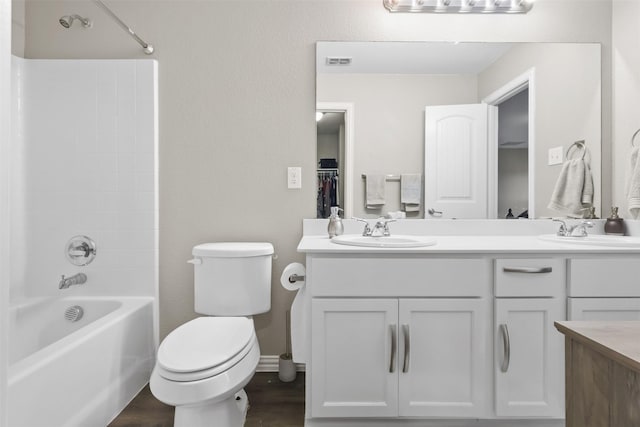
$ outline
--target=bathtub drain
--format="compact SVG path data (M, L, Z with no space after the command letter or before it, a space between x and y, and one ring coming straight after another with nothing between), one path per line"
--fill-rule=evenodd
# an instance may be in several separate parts
M66 309L65 314L65 318L71 322L75 322L80 320L82 317L84 312L82 308L82 307L75 305L77 306L72 306Z

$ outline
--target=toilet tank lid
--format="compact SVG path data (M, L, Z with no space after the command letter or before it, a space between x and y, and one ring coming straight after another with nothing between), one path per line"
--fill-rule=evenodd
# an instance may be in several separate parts
M198 245L194 247L192 253L195 256L210 257L237 258L235 257L250 257L270 255L274 253L274 249L271 243L257 242L218 242L216 243L207 243Z

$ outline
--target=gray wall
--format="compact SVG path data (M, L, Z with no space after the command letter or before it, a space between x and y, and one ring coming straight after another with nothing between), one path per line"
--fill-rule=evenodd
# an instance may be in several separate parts
M279 256L274 262L272 311L255 319L263 355L284 352L284 317L294 295L279 287L278 279L286 263L305 260L295 249L302 233L302 219L315 216L315 64L314 43L319 40L425 40L601 42L603 46L604 177L610 177L611 82L611 4L609 0L538 0L530 14L515 16L389 14L379 1L364 0L196 1L113 1L109 4L132 28L158 48L153 57L159 60L160 146L160 317L162 337L179 324L194 317L191 268L186 262L193 244L222 240L272 241ZM61 2L51 0L26 2L26 57L34 58L145 58L138 45L90 2ZM86 14L96 21L90 31L77 26L65 31L57 22L59 17L71 13ZM286 166L303 167L303 190L286 189ZM608 179L603 188L612 188Z
M584 140L590 151L591 168L595 187L594 204L596 212L600 212L602 193L601 188L605 188L606 194L610 198L610 186L601 186L601 137L603 133L600 120L604 108L601 104L600 70L590 65L600 63L600 50L598 45L526 44L510 50L490 67L480 73L478 80L479 98L483 99L511 80L531 68L535 67L535 91L529 90L530 97L535 96L535 140L530 142L530 151L535 153L535 169L533 173L535 177L535 217L551 217L565 214L547 208L554 187L562 166L558 165L547 166L548 149L562 146L564 153L574 141Z
M376 218L389 212L401 210L399 181L388 181L385 188L385 203L381 209L365 209L365 182L361 174L381 174L424 173L424 110L427 105L469 104L477 102L477 77L472 75L376 74L333 74L318 74L316 80L318 102L352 102L354 109L354 184L352 189L354 204L351 216ZM420 205L420 212L408 215L424 218L424 206Z

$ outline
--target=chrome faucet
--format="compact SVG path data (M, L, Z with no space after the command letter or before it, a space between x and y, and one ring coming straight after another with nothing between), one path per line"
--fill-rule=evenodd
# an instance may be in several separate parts
M364 219L355 217L353 217L351 218L359 222L363 222L365 224L362 236L371 236L372 234L372 230L370 225L368 221Z
M586 237L588 234L586 228L592 228L595 224L591 221L582 221L578 224L573 226L568 226L564 220L557 218L553 218L553 221L561 223L559 228L556 234L563 237Z
M84 284L87 280L87 275L83 273L79 273L73 276L66 278L63 274L59 283L59 289L66 289L70 287L70 286Z
M359 218L353 217L351 218L357 221L362 222L366 225L365 226L362 235L366 237L371 237L390 236L390 232L389 228L388 223L397 221L394 219L385 219L382 217L378 218L373 228L371 226L367 220Z
M376 223L373 230L371 235L374 236L390 236L390 232L389 228L388 223L397 221L394 219L389 219L379 218Z

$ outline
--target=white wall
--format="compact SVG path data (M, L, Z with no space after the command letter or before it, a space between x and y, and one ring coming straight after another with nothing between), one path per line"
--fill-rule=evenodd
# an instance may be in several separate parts
M640 48L640 3L636 0L614 0L613 5L613 134L612 140L614 149L613 168L613 205L620 207L619 211L622 217L629 218L628 206L625 189L629 170L629 159L631 148L631 137L636 130L640 128ZM605 205L604 217L609 215L609 209ZM636 138L636 144L640 144L640 138Z
M302 233L302 219L315 217L316 136L315 115L315 42L321 40L425 40L598 42L603 44L603 117L604 151L610 150L611 0L537 0L531 12L523 16L489 15L389 14L378 0L281 0L155 1L115 1L110 5L134 30L157 47L153 57L158 59L160 94L160 159L161 329L163 335L193 316L193 271L186 263L193 245L208 241L235 240L272 241L279 256L273 267L272 312L255 318L262 354L278 354L284 351L285 314L294 296L277 285L283 269L291 261L305 261L295 250ZM80 1L27 1L26 20L26 57L34 58L144 58L139 46L90 2ZM71 11L94 18L94 28L65 30L56 21ZM286 189L286 166L303 167L302 191ZM610 173L610 160L605 159L606 173ZM609 180L603 188L612 188Z
M593 178L595 187L594 206L600 208L604 190L609 196L609 187L601 186L601 148L607 146L601 143L603 133L601 119L605 107L602 103L601 71L595 64L600 63L600 45L532 44L515 46L499 60L480 74L478 80L480 99L484 98L529 69L535 66L535 93L529 89L530 96L535 96L535 139L533 149L535 156L535 197L534 195L535 217L551 217L563 214L547 208L552 192L561 169L561 165L547 166L548 148L562 146L564 153L574 141L585 140L590 152Z
M8 321L10 258L10 233L9 196L10 178L9 167L11 162L9 158L11 135L11 97L6 95L11 92L11 14L12 6L10 0L0 0L0 95L0 147L0 427L6 427L7 420L8 336Z
M25 297L58 295L62 293L73 295L156 295L157 239L155 104L155 61L128 60L116 61L27 60L14 58L19 80L14 86L14 106L19 109L12 147L11 229L13 234L11 244L11 300ZM97 256L89 266L73 266L65 257L64 249L69 239L76 235L87 235L97 243ZM84 271L88 277L87 283L64 290L57 289L61 274L68 276Z

